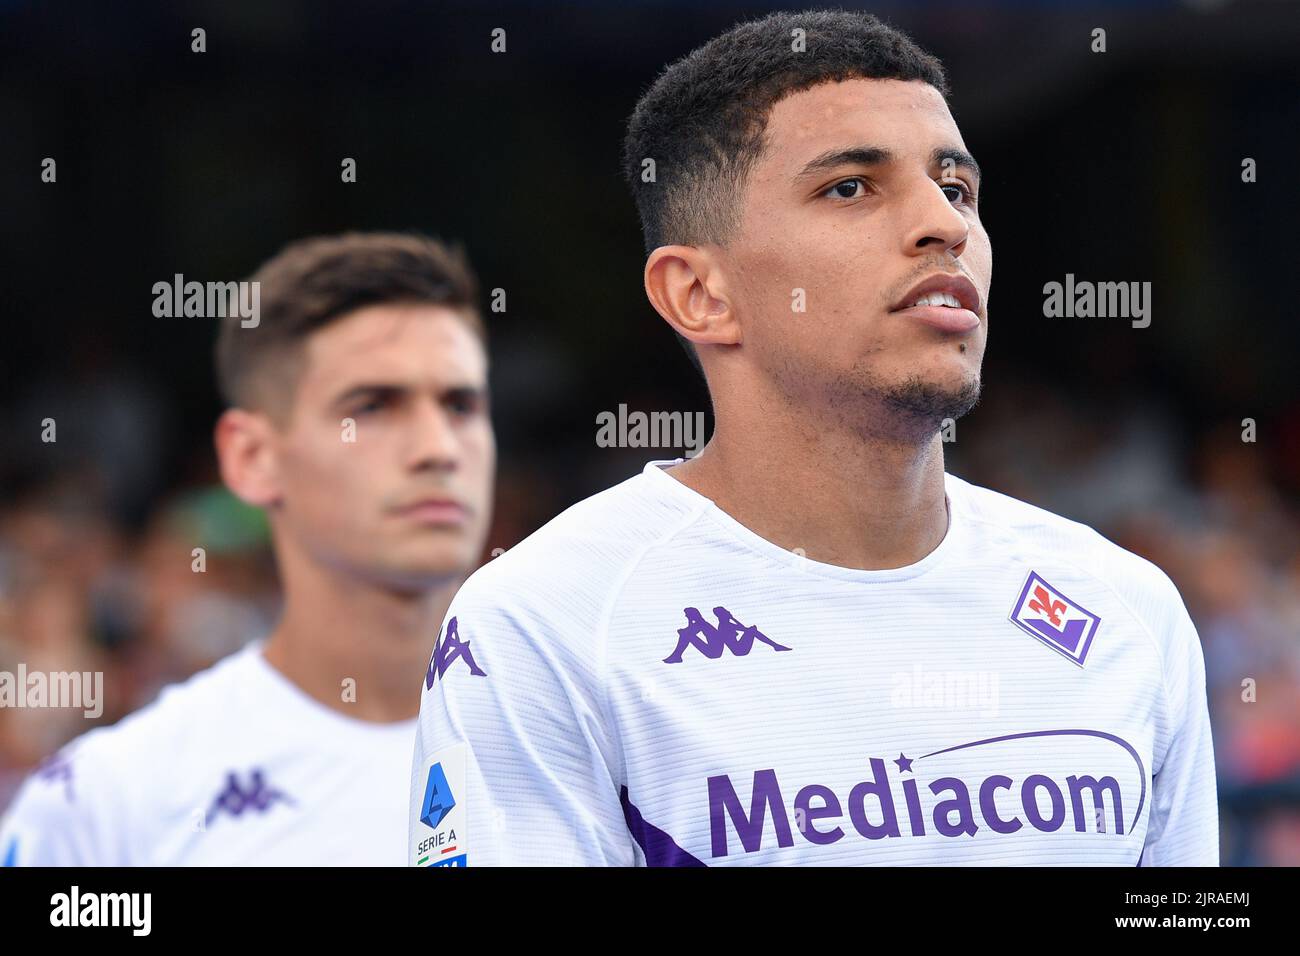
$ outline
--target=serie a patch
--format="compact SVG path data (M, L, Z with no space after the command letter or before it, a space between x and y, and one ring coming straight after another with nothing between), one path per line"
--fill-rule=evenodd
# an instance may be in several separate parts
M459 743L436 751L425 762L423 798L416 810L417 817L412 827L410 864L414 866L466 866L468 857L466 839L467 809L465 804L466 788L466 744Z

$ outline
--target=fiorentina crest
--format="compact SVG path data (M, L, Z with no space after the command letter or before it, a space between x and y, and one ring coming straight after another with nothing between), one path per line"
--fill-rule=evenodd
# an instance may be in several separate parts
M1023 630L1080 666L1083 665L1100 622L1099 617L1083 608L1047 583L1037 572L1031 572L1010 615L1010 620Z

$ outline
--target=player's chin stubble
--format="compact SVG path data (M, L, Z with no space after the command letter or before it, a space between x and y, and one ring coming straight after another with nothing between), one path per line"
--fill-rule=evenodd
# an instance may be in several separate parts
M979 378L967 379L956 389L948 388L914 377L898 385L881 390L879 394L891 411L904 418L910 418L930 432L938 430L945 419L957 419L971 411L978 402L981 386Z
M919 443L930 440L943 426L946 419L956 420L975 408L980 396L981 382L978 371L955 386L942 384L913 375L901 381L883 381L861 368L831 385L831 403L841 416L845 424L867 437Z
M921 445L932 439L947 419L956 420L975 408L981 394L981 378L979 364L969 369L959 382L941 382L914 374L900 380L881 376L870 359L881 357L885 349L880 348L853 366L827 377L825 368L794 353L781 354L770 373L780 392L796 407L802 406L809 412L818 407L843 430L855 432L863 438Z

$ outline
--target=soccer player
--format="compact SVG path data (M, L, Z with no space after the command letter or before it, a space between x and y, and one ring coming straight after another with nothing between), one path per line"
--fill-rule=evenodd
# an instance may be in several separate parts
M425 680L411 790L410 863L679 865L792 864L1218 864L1216 789L1201 646L1178 591L1163 571L1085 526L945 473L940 427L976 405L988 322L991 244L979 215L980 171L948 109L943 67L903 35L860 13L804 12L745 22L668 67L639 102L628 126L624 159L647 239L644 287L653 307L698 356L716 414L716 430L702 453L688 461L647 463L643 472L574 506L472 576L453 600Z
M272 634L163 693L155 702L111 727L93 730L74 741L24 784L0 836L0 859L19 865L400 865L405 862L405 797L420 696L415 680L454 592L480 558L490 515L496 449L487 407L487 361L475 279L460 251L415 235L348 234L293 243L259 269L261 313L256 325L226 318L217 343L218 374L228 407L215 426L215 442L224 481L239 498L266 511L283 588L283 612Z

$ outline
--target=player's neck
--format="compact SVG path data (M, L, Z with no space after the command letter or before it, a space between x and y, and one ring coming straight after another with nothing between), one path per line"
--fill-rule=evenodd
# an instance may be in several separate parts
M285 592L284 613L263 650L267 661L312 698L338 712L356 719L382 723L409 719L418 716L420 680L448 606L463 579L459 577L420 595L398 594L279 550L278 555Z
M781 421L727 422L721 414L713 438L699 456L670 470L671 475L715 502L726 513L762 537L785 549L799 549L811 560L851 568L872 570L903 567L920 561L941 543L948 529L942 444L938 435L919 442L882 438L866 439L848 429L811 428L805 420L784 428Z

